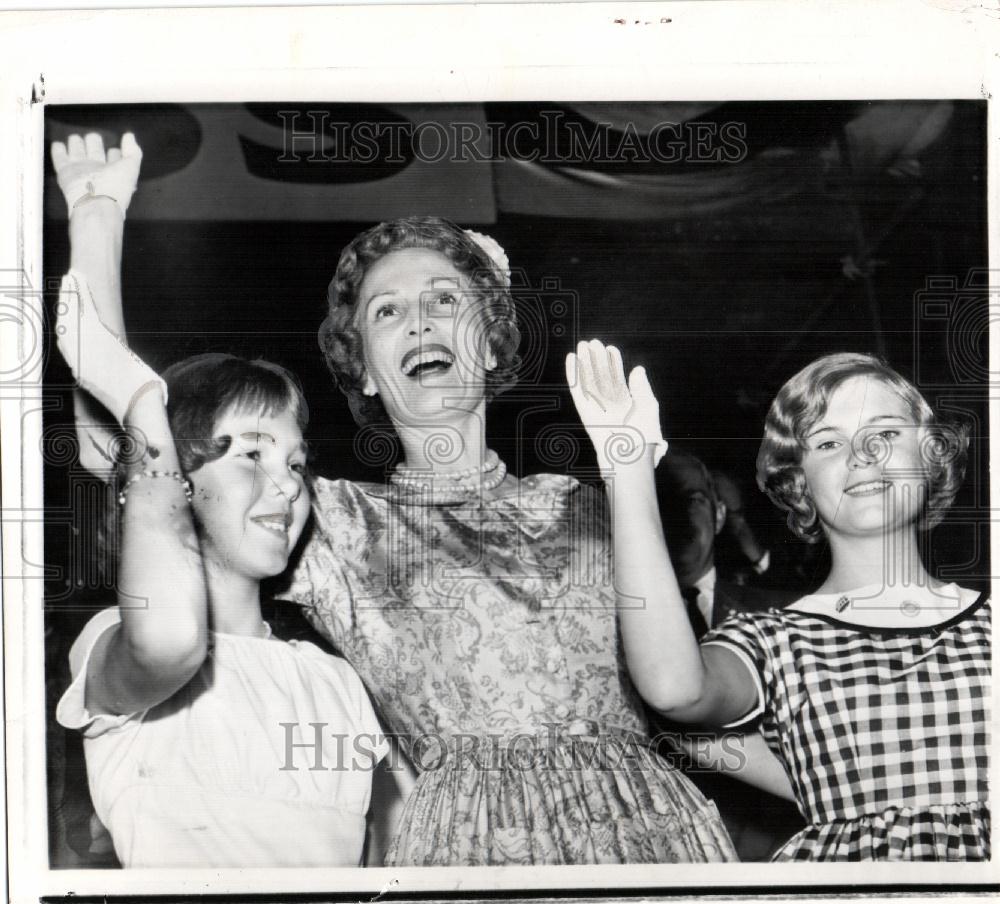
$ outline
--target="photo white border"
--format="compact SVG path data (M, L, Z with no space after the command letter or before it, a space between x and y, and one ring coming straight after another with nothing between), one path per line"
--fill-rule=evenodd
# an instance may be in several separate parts
M42 104L183 101L303 101L670 100L988 98L990 266L1000 287L998 248L998 128L994 93L1000 83L998 11L960 2L718 2L247 8L0 13L0 198L0 313L8 313L20 279L25 298L41 287ZM21 579L23 561L42 563L40 417L20 420L31 388L12 394L4 382L14 363L37 355L31 332L1 322L0 333L0 453L2 457L5 671L9 896L15 902L68 894L440 891L631 889L760 886L792 886L805 890L827 885L941 886L942 891L999 880L992 864L764 864L312 870L101 871L49 870L46 824L41 579ZM990 361L997 362L996 326L990 330ZM993 562L997 557L1000 531L993 531ZM997 423L998 402L990 406L991 423ZM1000 511L994 485L991 506Z

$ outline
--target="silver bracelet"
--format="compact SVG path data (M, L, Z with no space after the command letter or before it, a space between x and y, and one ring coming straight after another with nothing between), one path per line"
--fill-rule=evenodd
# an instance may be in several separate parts
M178 471L169 472L156 470L144 470L132 475L120 490L118 496L119 505L125 505L127 493L131 486L142 479L153 479L166 478L174 480L181 484L184 489L186 499L190 502L193 496L193 489L191 483Z

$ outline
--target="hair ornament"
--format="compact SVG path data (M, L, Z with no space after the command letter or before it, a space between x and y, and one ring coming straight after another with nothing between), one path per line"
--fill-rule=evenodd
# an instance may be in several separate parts
M495 268L500 274L504 287L509 288L511 284L511 273L509 260L504 250L494 238L469 229L463 231L485 252L492 262Z

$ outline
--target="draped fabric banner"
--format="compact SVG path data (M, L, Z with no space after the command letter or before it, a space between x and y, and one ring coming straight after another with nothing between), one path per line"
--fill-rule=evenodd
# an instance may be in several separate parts
M465 223L494 223L496 214L486 126L482 105L408 105L402 106L273 104L104 107L50 107L47 112L47 140L61 140L72 132L95 131L115 146L122 131L133 130L145 152L141 185L128 212L131 220L330 221L361 222L432 213ZM65 217L64 206L49 163L46 186L46 212L49 217Z
M747 209L761 210L796 195L822 195L827 182L892 177L920 178L919 155L946 132L953 104L919 101L833 103L442 104L438 105L277 104L125 106L116 108L52 107L47 110L48 140L64 139L72 131L97 131L114 144L122 130L133 130L146 152L142 184L128 216L140 220L323 221L367 222L411 214L439 214L464 223L491 224L499 213L598 219L691 219ZM65 216L50 166L46 210L50 217Z
M823 111L803 127L800 117L790 118L784 129L759 108L741 119L740 104L709 109L702 105L663 105L644 105L641 119L632 105L575 105L596 126L576 143L594 147L597 123L609 124L601 158L588 164L503 159L496 164L497 205L500 210L519 214L612 219L684 219L767 206L797 195L821 192L826 180L858 179L891 170L893 175L919 176L918 155L943 134L953 110L950 102L899 102L854 104L846 122L841 105L826 118L827 129L815 127ZM680 122L676 117L687 114L694 118ZM658 145L652 140L660 128Z

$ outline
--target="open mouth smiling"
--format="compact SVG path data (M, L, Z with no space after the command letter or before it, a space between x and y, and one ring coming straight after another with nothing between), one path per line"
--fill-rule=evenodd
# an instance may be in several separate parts
M283 538L287 538L289 528L291 524L292 518L290 513L273 513L254 517L251 520L258 525L272 533Z
M880 494L888 490L891 484L888 480L882 479L878 479L859 483L847 488L844 492L848 495L853 496L867 496Z
M411 378L438 373L445 373L452 367L455 361L455 357L451 350L441 344L429 344L411 350L403 357L400 368L404 375Z

